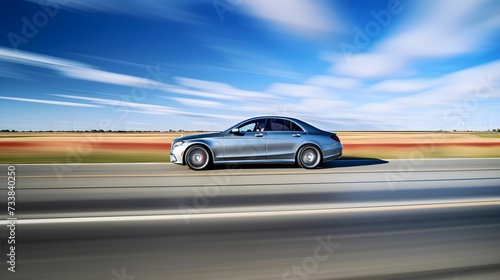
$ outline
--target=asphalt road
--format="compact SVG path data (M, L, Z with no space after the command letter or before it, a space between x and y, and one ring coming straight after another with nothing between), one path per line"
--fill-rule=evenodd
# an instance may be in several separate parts
M1 212L0 279L136 279L433 279L500 279L500 159L400 160L359 159L334 161L317 170L306 170L289 166L262 166L218 167L213 170L197 172L171 164L90 164L16 165L16 273L7 272L7 189L0 190ZM7 165L0 165L0 178L6 181Z

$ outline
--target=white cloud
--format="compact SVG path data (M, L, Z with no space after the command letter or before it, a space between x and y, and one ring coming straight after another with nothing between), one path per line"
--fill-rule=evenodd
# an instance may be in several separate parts
M176 80L180 85L194 89L198 90L207 94L211 94L215 97L220 99L245 100L260 100L277 99L274 95L253 91L239 89L227 84L223 83L204 80L194 79L189 78L177 77ZM174 91L175 92L183 92L181 91Z
M289 97L310 98L327 97L330 93L324 88L312 85L304 84L275 83L270 86L266 91L274 95L278 96Z
M177 81L181 86L174 85L151 79L96 69L93 66L73 61L40 54L23 51L15 51L11 49L0 47L0 60L10 61L17 63L50 69L55 71L66 77L82 80L130 87L143 88L151 88L170 93L216 99L229 100L252 100L273 99L276 97L263 93L238 89L227 84L222 83L186 78L178 77Z
M96 103L104 105L119 107L139 109L152 111L156 111L166 113L177 113L177 109L165 106L149 104L133 102L124 101L109 99L89 97L78 96L72 95L56 94L52 94L55 96L66 98L82 100L90 101Z
M90 104L77 103L71 102L67 102L51 100L34 99L28 98L22 98L14 97L0 96L0 99L17 101L26 102L37 103L53 105L66 106L77 107L98 108L102 107L102 106Z
M222 108L226 107L224 104L216 101L198 99L184 98L170 98L184 105L193 107L208 108Z
M421 1L418 5L416 9L421 9L422 13L417 14L406 24L408 28L394 36L382 42L378 47L379 50L383 50L388 53L395 53L416 59L421 58L437 58L462 54L476 51L484 38L496 30L500 27L500 17L497 10L491 8L491 4L495 5L494 1L483 0L473 1L463 1L444 0L440 1Z
M55 69L59 69L59 67L88 67L88 65L70 60L63 59L41 54L18 50L2 47L0 45L0 57L2 60L35 66Z
M332 11L328 12L328 8L322 5L317 1L287 0L275 0L271 1L265 0L253 0L251 1L244 1L248 12L254 16L273 24L285 31L297 33L303 35L319 34L335 30L339 30L343 27L335 19L339 17L332 15Z
M128 75L95 69L93 66L86 64L74 61L41 54L0 47L0 59L17 63L50 69L60 73L65 76L77 79L125 86L138 87L166 86L166 85L154 80Z
M179 116L198 117L205 118L228 119L236 119L237 117L233 116L229 116L220 114L216 114L193 112L172 107L167 106L124 101L109 99L88 97L72 95L52 94L55 96L72 99L83 100L90 101L102 105L113 106L114 110L118 112L133 113L147 114L158 115L174 115Z
M351 78L347 78L331 76L320 75L318 76L314 76L308 79L305 83L311 85L320 86L329 88L348 89L353 89L358 88L362 85L361 84L360 80Z
M155 87L166 86L160 82L154 80L128 75L110 72L96 69L80 67L67 67L57 69L65 76L77 79L110 84L133 87Z
M369 103L355 108L355 113L369 115L373 120L377 120L382 124L397 124L397 120L407 120L412 118L417 119L426 120L426 125L431 124L437 129L457 129L455 120L467 119L481 111L481 101L500 97L500 59L493 62L454 72L437 78L429 83L437 86L417 93L410 96L398 97L382 103ZM416 129L424 129L425 126L419 126L418 122L414 122ZM400 123L400 129L412 129ZM442 112L437 116L428 112Z
M394 130L417 129L455 129L443 116L443 112L457 108L466 112L467 117L481 111L481 107L467 111L466 106L475 106L477 102L500 97L500 65L500 60L451 73L435 78L417 79L390 79L371 86L364 86L359 79L347 79L329 76L314 76L300 84L272 84L266 92L280 95L284 100L277 102L267 102L261 106L242 106L243 111L254 112L262 114L280 114L293 116L306 120L315 120L324 128L349 130L364 129L379 129ZM403 92L412 94L408 96L389 95L381 96L381 102L364 102L359 96L373 96L375 90L389 92ZM331 86L345 86L346 90L337 89ZM349 102L343 98L349 98ZM440 116L435 114L441 112Z
M387 53L366 53L364 54L354 55L348 59L341 58L332 66L331 70L334 74L360 78L375 78L394 75L400 75L399 71L405 66L407 62L405 57Z
M224 100L238 100L238 96L230 96L225 94L221 94L214 92L208 92L201 90L197 90L184 87L180 86L174 86L172 87L171 87L167 90L166 91L170 93L174 93L179 94L199 97L215 99Z
M376 84L368 88L368 90L375 91L384 92L388 92L403 93L420 91L431 88L437 86L437 81L434 79L421 79L415 78L417 79L396 79L386 80Z
M413 7L409 7L402 13L410 13L393 34L376 44L366 52L350 54L343 57L337 57L332 68L333 73L343 75L355 77L372 78L403 76L414 72L413 62L426 60L448 58L482 51L488 39L498 33L500 29L500 15L498 11L498 2L491 0L465 1L442 0L444 1L420 1L412 3Z
M151 79L117 73L96 69L93 66L69 60L33 53L22 51L16 51L9 49L0 47L0 60L11 61L17 63L50 69L55 71L66 77L82 80L138 88L142 88L153 89L171 94L175 94L200 97L219 100L230 100L242 102L269 100L275 100L280 98L275 95L267 93L240 89L224 83L195 79L180 77L175 79L179 85L169 84ZM106 105L129 106L135 104L119 104L113 100L113 104L106 104ZM97 99L92 100L86 99L90 101L97 101ZM217 104L213 100L212 105Z

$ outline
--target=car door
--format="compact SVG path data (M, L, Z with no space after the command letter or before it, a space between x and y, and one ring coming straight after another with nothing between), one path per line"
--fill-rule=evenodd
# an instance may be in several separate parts
M239 131L238 133L229 133L224 136L224 156L225 160L240 160L244 161L259 160L266 160L266 151L268 132L266 131L261 131L260 126L264 129L267 119L258 119L247 122L238 127Z
M267 156L269 160L294 160L296 150L299 146L307 137L307 133L299 126L290 120L282 119L270 119L270 122L268 126L268 133Z

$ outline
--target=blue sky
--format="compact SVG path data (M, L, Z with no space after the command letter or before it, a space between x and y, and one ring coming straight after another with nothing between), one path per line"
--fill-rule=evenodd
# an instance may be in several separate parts
M442 130L486 130L500 127L500 2L493 0L460 1L406 0L363 1L239 0L143 0L41 0L25 1L9 0L1 2L0 73L0 128L22 130L85 130L89 129L138 130L221 130L244 118L260 115L287 115L303 119L328 130Z

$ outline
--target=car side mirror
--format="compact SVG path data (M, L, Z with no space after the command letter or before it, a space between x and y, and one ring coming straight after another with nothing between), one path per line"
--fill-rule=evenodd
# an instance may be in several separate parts
M237 128L233 128L230 132L235 134L239 133L239 129Z

